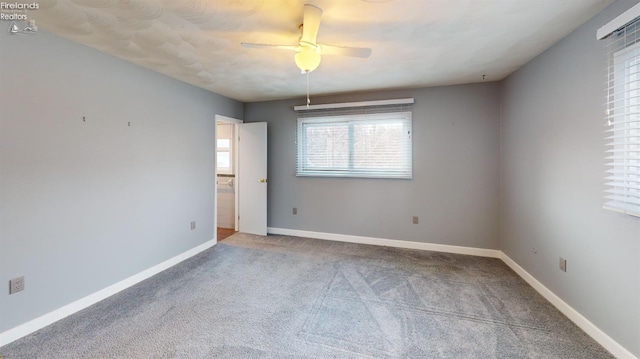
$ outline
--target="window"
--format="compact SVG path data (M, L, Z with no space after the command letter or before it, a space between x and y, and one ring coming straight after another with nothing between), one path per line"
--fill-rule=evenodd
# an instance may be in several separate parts
M217 166L218 172L222 173L226 173L230 172L232 168L231 165L230 139L217 139Z
M382 178L412 178L411 111L406 111L356 114L350 111L320 115L312 114L307 117L298 118L297 129L297 176L332 176Z
M611 34L609 38L609 60L607 85L607 137L607 166L606 180L607 187L605 208L640 217L640 30L636 21Z
M216 153L216 162L217 172L220 174L233 174L233 147L231 141L233 137L233 124L219 123L217 126Z

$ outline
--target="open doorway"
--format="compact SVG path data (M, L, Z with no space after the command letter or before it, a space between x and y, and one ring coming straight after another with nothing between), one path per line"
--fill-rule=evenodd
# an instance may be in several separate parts
M216 217L214 222L216 225L217 241L221 241L237 232L238 230L238 161L237 126L243 121L223 116L215 115L216 127L216 210Z
M267 236L267 122L242 123L243 121L223 116L216 115L216 142L214 146L216 150L216 162L215 171L216 183L215 198L216 216L214 220L217 242L231 230L258 235ZM221 238L218 237L218 228L220 228Z

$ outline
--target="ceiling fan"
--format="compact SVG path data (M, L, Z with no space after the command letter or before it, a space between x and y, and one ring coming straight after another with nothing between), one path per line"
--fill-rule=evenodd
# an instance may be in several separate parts
M308 73L316 69L320 65L322 55L338 55L365 58L369 57L372 51L370 48L348 47L319 44L316 41L323 10L313 5L307 4L304 5L303 22L299 27L301 31L301 36L297 45L280 45L249 43L240 43L244 48L271 48L296 51L294 58L296 64L303 73Z

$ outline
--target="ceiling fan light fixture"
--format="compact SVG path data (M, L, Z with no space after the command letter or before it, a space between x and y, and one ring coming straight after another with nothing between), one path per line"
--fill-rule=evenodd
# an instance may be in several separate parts
M303 73L312 71L316 69L319 65L321 61L321 55L314 48L308 47L304 47L298 52L297 52L294 58L296 64L300 69Z
M297 45L275 45L255 43L241 43L243 47L252 48L273 48L296 51L294 58L296 64L303 74L307 74L315 70L319 65L321 61L321 55L327 54L366 58L370 56L372 51L368 48L349 47L319 44L316 42L323 11L319 7L309 4L305 4L303 11L303 22L299 27L301 34ZM373 1L396 1L394 0L370 0Z

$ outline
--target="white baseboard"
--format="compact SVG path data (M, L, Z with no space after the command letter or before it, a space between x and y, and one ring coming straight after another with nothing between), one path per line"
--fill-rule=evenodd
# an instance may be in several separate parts
M500 258L513 270L539 293L579 327L606 349L617 358L622 359L639 359L610 337L604 332L546 287L513 260L502 252Z
M610 337L577 311L547 288L519 265L500 250L484 249L456 246L376 238L317 232L269 227L267 233L336 241L413 249L472 255L495 258L499 258L513 270L546 299L579 327L617 358L622 359L639 359Z
M497 250L457 246L409 241L385 239L379 238L348 235L327 233L269 227L267 230L268 233L273 234L285 235L302 237L336 241L354 243L393 247L400 248L425 250L468 255L496 258L500 258L502 252Z
M267 233L336 241L432 251L499 258L504 262L554 306L612 354L620 359L639 359L547 288L535 278L500 250L496 250L406 241L307 231L269 227ZM90 295L44 315L0 334L0 346L5 345L81 310L140 282L189 258L215 245L216 238L146 270Z
M0 347L10 343L18 339L36 331L109 297L144 280L169 268L213 246L217 243L215 238L198 246L145 270L112 285L78 300L4 332L0 333Z

